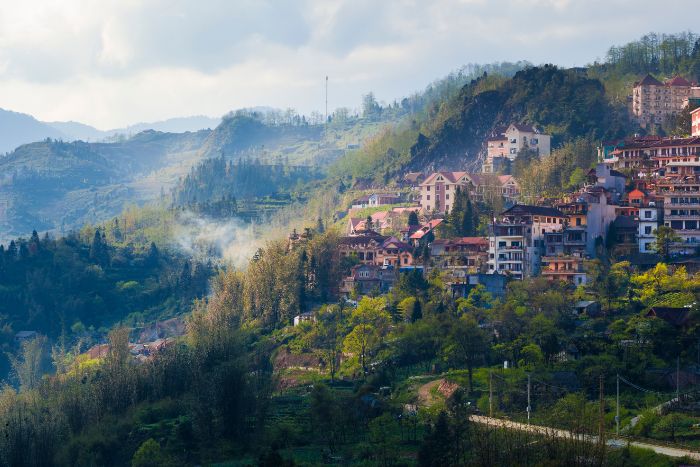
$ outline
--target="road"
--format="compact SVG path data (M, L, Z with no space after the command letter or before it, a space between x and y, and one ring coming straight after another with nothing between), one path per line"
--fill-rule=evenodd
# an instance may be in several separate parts
M561 438L574 438L582 435L575 435L569 431L565 430L542 426L532 425L495 418L477 415L471 415L470 420L476 423L503 428L518 430L538 434L553 436ZM635 447L653 450L654 452L671 457L687 457L696 460L700 460L700 452L692 451L684 449L664 446L635 441L631 441L621 438L610 438L606 441L608 445L617 447L629 444ZM597 443L598 437L591 435L584 435L584 439L593 443Z

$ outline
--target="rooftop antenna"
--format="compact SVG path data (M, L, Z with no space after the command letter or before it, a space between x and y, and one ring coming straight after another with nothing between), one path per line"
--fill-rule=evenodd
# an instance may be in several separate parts
M326 76L325 81L325 119L324 124L327 124L328 120L328 76Z

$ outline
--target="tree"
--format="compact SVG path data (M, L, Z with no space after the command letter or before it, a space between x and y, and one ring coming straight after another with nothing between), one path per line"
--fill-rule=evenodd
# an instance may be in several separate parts
M11 357L11 363L13 371L20 385L21 391L29 391L37 388L41 379L42 371L42 362L44 354L44 346L47 339L43 336L38 336L32 339L28 339L22 342L18 356Z
M174 466L178 464L168 455L162 451L161 447L152 437L143 442L134 454L131 463L132 467L159 467Z
M311 394L311 417L313 421L313 425L319 436L323 438L331 452L335 451L337 442L339 441L338 420L340 416L336 399L332 391L323 383L314 384Z
M419 320L423 317L421 305L420 300L416 299L413 304L411 312L411 322L415 323L415 322Z
M655 232L655 239L652 245L652 249L662 256L665 261L669 261L671 254L671 248L674 243L677 243L682 241L681 237L671 227L663 225L658 227Z
M364 297L353 312L351 316L351 321L354 326L350 333L344 338L344 350L358 359L360 367L365 375L368 373L368 359L372 351L380 342L390 321L390 317L385 308L385 303L384 298L374 298Z
M408 219L408 223L407 221L408 226L418 226L421 224L420 223L417 212L412 210L409 214Z
M421 467L441 467L454 465L452 453L452 448L454 444L453 434L450 425L448 416L445 411L441 411L434 425L425 437L418 454L418 462Z
M381 109L372 91L363 96L362 101L362 107L363 117L368 118L376 116L381 110Z
M477 364L482 362L488 349L488 343L483 331L481 330L473 317L466 315L456 321L443 348L443 354L446 360L456 366L466 366L468 373L470 394L473 390L473 371Z
M337 305L330 305L319 311L315 325L317 329L318 346L323 351L323 361L327 365L330 375L332 383L338 368L340 357L342 339L341 338L342 309Z

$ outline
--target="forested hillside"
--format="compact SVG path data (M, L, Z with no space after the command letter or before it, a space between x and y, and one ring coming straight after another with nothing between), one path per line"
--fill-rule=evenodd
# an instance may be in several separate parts
M142 202L157 197L162 186L170 184L167 173L161 173L158 181L147 177L153 172L169 166L176 166L194 158L208 132L173 134L148 131L116 143L93 143L47 140L21 146L7 156L0 158L0 239L8 240L15 236L26 235L35 229L40 231L56 229L61 233L88 222L99 222L117 214L130 202Z
M103 338L106 331L116 323L128 321L134 324L170 317L189 310L193 299L205 293L210 272L208 266L194 262L190 259L166 249L159 250L154 244L141 246L116 246L123 238L118 222L111 225L108 237L104 231L90 229L55 240L47 237L41 239L36 233L28 239L21 239L0 247L0 321L2 325L0 345L6 352L13 349L15 332L34 331L57 341L61 337L71 345L81 339L84 345ZM0 374L7 375L8 363L4 354L0 361Z
M649 72L661 79L680 75L691 81L700 81L700 37L696 33L688 32L675 34L666 34L650 33L637 40L623 45L613 46L609 49L603 61L599 63L593 63L589 68L589 75L599 79L604 83L610 99L620 103L624 104L634 82L639 80Z
M594 139L625 135L629 126L625 108L614 105L608 100L602 82L587 77L585 72L561 69L549 65L540 67L532 67L516 73L512 78L484 75L468 83L454 97L433 107L423 119L412 121L395 130L389 131L370 141L359 151L349 154L339 162L333 173L350 174L357 178L368 177L378 180L394 177L406 171L421 171L464 167L477 168L484 141L496 127L515 122L531 124L554 136L553 143L556 146L579 137Z
M314 166L304 166L264 163L259 160L239 159L233 162L222 157L206 159L196 166L173 190L172 201L175 206L189 208L196 212L219 218L235 216L260 219L266 209L272 211L279 207L294 201L303 201L306 195L304 189L310 181L321 178L322 172Z

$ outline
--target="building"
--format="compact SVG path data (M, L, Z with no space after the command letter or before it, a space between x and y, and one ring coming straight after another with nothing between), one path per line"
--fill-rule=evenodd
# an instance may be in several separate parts
M659 125L668 117L676 114L683 109L684 102L691 98L700 97L700 89L679 75L663 83L649 74L640 81L634 84L632 100L632 114L641 127L645 128L650 125Z
M570 254L572 255L550 256L542 256L541 276L553 281L563 281L577 286L586 284L586 274L584 268L584 259L582 255L578 254Z
M316 320L314 313L310 312L306 312L299 315L294 316L293 320L293 324L295 327L300 325L305 322L314 323Z
M382 243L375 256L376 258L376 264L384 266L405 267L412 266L414 262L413 253L413 247L407 243L401 241L394 237L390 237Z
M541 266L541 257L544 253L544 237L547 232L558 232L564 229L566 216L556 208L518 204L501 213L500 218L492 223L489 227L489 248L488 273L507 274L517 279L539 275Z
M520 194L520 188L515 178L511 175L500 175L488 173L467 173L464 177L468 180L467 187L471 198L477 201L489 201L501 197L508 202L515 202L518 198Z
M639 249L637 236L639 228L639 223L637 218L630 216L617 216L611 226L614 237L613 253L618 256L625 256L632 255Z
M486 269L488 258L488 249L489 243L488 239L481 237L460 237L462 238L440 239L434 240L430 245L430 257L433 266L445 270L463 269L469 273L474 273L483 272L482 269Z
M502 197L509 201L516 201L520 193L519 186L515 178L510 175L482 174L461 172L435 172L428 177L420 184L420 207L427 212L446 213L450 211L457 189L468 190L472 199L482 201Z
M465 189L469 182L466 172L436 172L427 177L420 185L420 205L422 209L428 212L436 212L440 213L449 212L451 208L458 187Z
M363 295L376 292L385 293L391 289L396 281L397 270L391 266L379 266L371 264L360 264L353 267L349 276L343 280L340 290L341 293L348 296L354 292Z
M520 151L525 150L530 150L534 151L541 156L548 156L551 152L551 135L542 134L534 126L513 123L504 129L501 128L496 130L493 136L487 138L486 145L487 149L486 160L482 167L483 173L491 173L498 172L497 166L502 166L505 162L497 160L505 158L511 161L515 160Z
M691 112L691 136L696 137L700 137L700 106Z
M375 207L401 203L401 197L399 194L385 193L373 193L371 194L365 195L353 201L351 205L351 209L360 209L370 207Z
M377 260L377 252L387 238L375 232L370 231L362 235L343 237L339 240L338 247L338 253L343 257L356 256L359 262L363 264L375 264Z
M453 298L461 297L465 299L475 287L480 285L495 299L505 299L508 276L500 274L492 274L478 273L476 274L466 274L461 277L455 275L448 282Z
M659 176L656 182L657 198L663 199L663 224L674 229L683 240L684 244L676 245L676 251L688 253L693 253L700 245L700 161L697 161L698 157L692 157L682 161L673 161L666 164L663 168L659 169Z
M417 230L413 231L410 235L408 239L415 247L422 246L433 241L434 237L434 229L442 223L443 219L437 219L431 220L417 228Z
M639 251L642 253L654 253L655 251L653 247L655 240L655 233L659 224L659 210L656 206L656 203L652 201L639 209L639 220L638 243Z
M401 197L399 194L383 193L375 193L370 195L369 194L368 202L369 206L374 207L387 205L396 204L401 202Z

